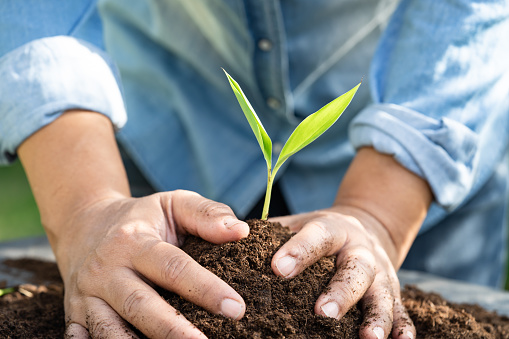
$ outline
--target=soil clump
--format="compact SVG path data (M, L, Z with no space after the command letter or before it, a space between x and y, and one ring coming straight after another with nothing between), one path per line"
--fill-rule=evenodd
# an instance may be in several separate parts
M360 306L354 307L339 321L314 314L314 303L334 273L335 261L333 257L324 258L293 279L286 279L275 276L270 265L272 256L291 236L289 230L278 225L250 219L251 233L249 237L238 242L214 245L194 237L187 237L183 249L202 265L210 270L237 290L246 302L246 314L239 322L221 316L212 314L168 291L157 290L165 299L210 338L358 338L358 332L362 319ZM31 280L32 285L20 285L16 287L16 292L0 297L0 338L62 338L65 330L63 304L63 287L56 264L29 259L19 260L5 260L0 269L28 269L37 280ZM415 325L419 338L509 338L509 318L486 310L478 306L450 303L437 294L424 292L408 285L402 292L403 300Z

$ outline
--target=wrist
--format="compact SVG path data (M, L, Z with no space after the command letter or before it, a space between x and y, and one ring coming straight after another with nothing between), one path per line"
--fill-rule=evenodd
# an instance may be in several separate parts
M378 153L373 148L362 148L358 153L351 165L340 187L334 205L347 207L354 210L378 236L385 238L389 236L395 253L390 256L396 268L401 265L425 218L432 199L432 194L428 184L424 180L397 163L392 156ZM389 246L387 240L383 242Z
M103 204L109 204L124 199L130 198L130 196L111 188L101 188L94 191L93 194L78 194L74 195L64 194L55 198L54 202L46 208L40 208L40 212L41 222L46 231L51 242L66 233L73 233L72 229L76 219ZM51 208L54 206L62 206L59 208Z

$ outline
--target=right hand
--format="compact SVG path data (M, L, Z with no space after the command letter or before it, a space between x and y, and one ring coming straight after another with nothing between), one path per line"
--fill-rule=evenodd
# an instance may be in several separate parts
M102 338L137 337L127 324L131 324L150 338L204 338L205 336L181 314L159 296L152 286L154 284L171 291L213 313L239 320L245 313L245 304L241 296L223 281L206 269L202 267L178 247L186 235L191 234L202 238L213 243L221 243L238 240L249 235L249 226L244 222L238 220L228 206L204 198L198 194L188 191L175 191L155 194L141 198L118 196L105 198L76 212L67 223L65 230L54 247L59 267L65 286L66 338Z

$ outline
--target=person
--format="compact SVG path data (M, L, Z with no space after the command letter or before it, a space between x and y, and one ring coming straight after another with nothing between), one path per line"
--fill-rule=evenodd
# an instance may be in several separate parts
M159 0L83 0L70 2L6 0L0 4L0 162L6 165L19 156L25 168L65 285L66 335L78 338L132 336L128 322L150 337L197 338L205 336L156 294L151 284L166 288L212 312L239 320L245 312L245 303L236 291L188 257L178 246L189 233L215 243L239 240L250 232L243 219L264 193L266 176L265 162L220 67L226 69L241 85L274 141L275 153L301 120L355 85L370 70L349 108L331 129L291 159L280 171L277 183L290 214L274 218L298 233L273 256L273 273L290 279L324 255L336 255L339 268L329 287L316 301L315 313L339 319L356 302L372 306L361 327L360 338L415 338L416 332L402 304L396 271L401 266L486 285L500 285L503 275L506 232L503 225L506 202L509 90L508 39L501 39L509 29L509 3L502 1L347 0L318 2ZM129 174L135 196L130 195Z

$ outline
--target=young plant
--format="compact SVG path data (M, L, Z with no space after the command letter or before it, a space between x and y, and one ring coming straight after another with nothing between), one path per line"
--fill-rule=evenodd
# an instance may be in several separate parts
M11 287L9 288L0 289L0 297L7 294L13 293L15 290L15 288Z
M235 95L253 131L262 151L267 165L268 173L268 178L265 199L261 219L265 221L268 217L272 186L277 172L282 165L289 157L308 145L316 139L335 123L350 103L361 83L306 118L299 124L290 136L281 151L273 169L272 166L272 144L271 140L249 101L236 81L223 69L227 77Z

